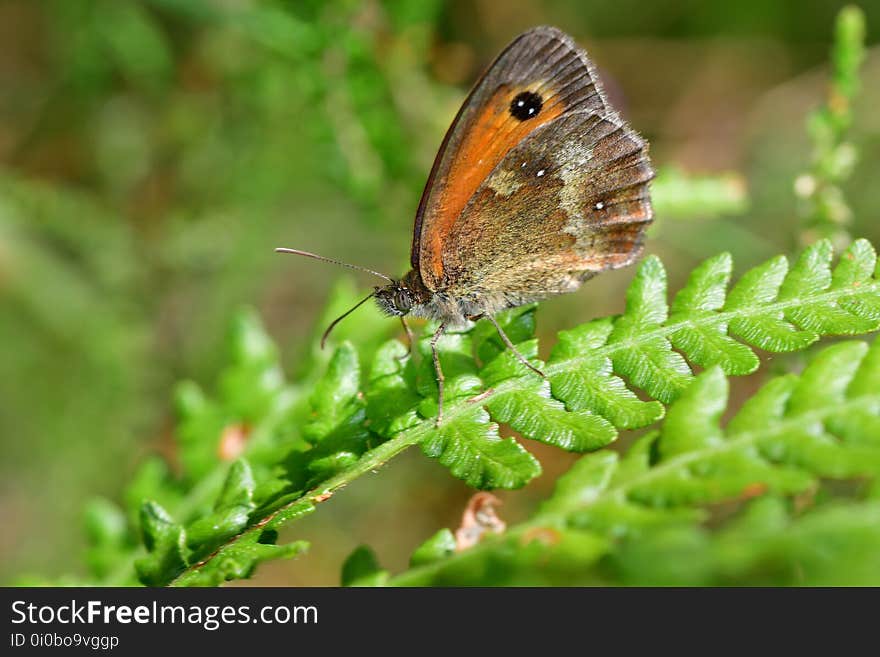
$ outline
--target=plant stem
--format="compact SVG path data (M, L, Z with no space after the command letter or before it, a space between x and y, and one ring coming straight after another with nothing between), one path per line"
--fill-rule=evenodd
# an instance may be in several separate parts
M170 583L172 587L186 575L196 572L218 555L227 547L248 536L262 533L266 524L270 522L281 513L298 505L320 503L326 501L335 493L362 475L378 468L408 448L420 442L433 427L433 420L429 420L389 440L364 454L355 464L323 482L298 498L277 509L228 541L199 563L187 568Z

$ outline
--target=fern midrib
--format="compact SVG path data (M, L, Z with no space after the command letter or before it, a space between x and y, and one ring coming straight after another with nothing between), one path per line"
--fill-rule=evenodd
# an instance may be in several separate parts
M727 452L734 451L752 445L762 439L767 439L795 428L821 421L832 415L837 415L852 410L874 408L880 401L880 394L866 395L777 421L767 431L744 431L727 438L722 442L700 450L681 454L645 471L633 479L607 489L608 494L615 494L618 499L637 486L642 485L678 469L707 458L711 458Z
M360 476L379 467L404 450L419 443L433 428L433 420L429 420L399 434L366 453L353 465L321 483L299 497L258 519L253 519L245 529L229 539L198 563L189 566L169 582L168 586L173 586L186 575L201 569L207 565L225 549L254 532L262 533L266 524L283 512L297 505L308 502L316 504L326 501L337 491L343 488Z
M721 443L678 455L629 479L614 486L602 489L590 502L582 505L573 505L551 512L539 512L532 519L507 530L502 536L487 539L466 551L457 553L439 561L408 570L391 579L391 584L405 584L407 580L418 580L425 575L438 570L457 560L467 558L491 549L499 542L520 536L530 530L540 527L562 525L572 511L587 509L605 500L623 501L629 491L702 460L747 447L762 439L767 439L795 428L811 424L848 411L875 408L880 402L880 393L873 395L864 395L794 416L781 419L765 430L744 431L726 439Z
M783 300L777 300L769 304L726 311L709 311L713 314L695 319L685 319L669 324L662 324L635 337L605 344L590 351L589 356L567 358L563 361L549 365L543 370L548 373L563 369L570 363L593 359L598 355L610 355L622 349L635 347L659 337L663 338L683 328L724 324L728 325L732 319L746 318L809 304L820 303L824 301L835 301L842 297L873 292L880 293L880 283L874 283L854 288L846 288L831 290L807 298L799 297Z

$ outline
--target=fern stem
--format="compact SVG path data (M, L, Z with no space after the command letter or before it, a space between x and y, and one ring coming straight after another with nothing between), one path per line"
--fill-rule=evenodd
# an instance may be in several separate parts
M174 586L187 575L200 569L231 545L248 536L262 533L266 524L285 511L302 504L313 504L326 501L337 491L343 488L359 477L382 466L388 461L410 447L421 441L429 431L433 430L433 420L424 422L410 430L402 433L366 453L353 465L327 480L296 499L275 510L229 540L200 562L188 567L170 582L168 586Z

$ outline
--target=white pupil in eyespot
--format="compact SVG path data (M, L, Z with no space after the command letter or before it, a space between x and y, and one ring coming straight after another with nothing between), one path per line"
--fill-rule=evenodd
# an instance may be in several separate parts
M534 106L526 108L526 113L530 116L534 115L537 110ZM517 108L521 108L526 106L526 102L523 100L518 100L516 104Z
M540 95L531 91L524 91L513 98L509 107L511 115L518 120L523 121L537 116L541 110L543 105L543 101Z

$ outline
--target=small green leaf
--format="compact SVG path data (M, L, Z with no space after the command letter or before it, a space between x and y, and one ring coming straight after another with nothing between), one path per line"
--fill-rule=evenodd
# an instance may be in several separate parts
M705 261L692 272L685 287L675 297L671 311L672 316L687 314L702 311L711 311L718 310L724 305L727 286L730 280L732 269L732 259L729 253L723 253Z
M607 489L618 466L618 456L615 452L605 451L580 458L569 471L557 480L553 496L542 505L542 513L557 514L564 513L573 508L589 506Z
M863 294L863 288L872 284L872 275L877 262L876 254L872 245L865 240L861 239L855 241L844 253L833 273L832 282L832 289L850 289L854 293L850 296L841 297L838 301L838 305L849 313L871 322L880 323L880 301L874 296Z
M778 422L784 415L787 403L797 383L797 378L793 375L787 375L773 379L767 383L754 395L747 400L727 425L727 432L734 436L741 433L761 431L774 422Z
M455 400L470 397L480 392L481 382L477 374L478 369L473 359L473 347L471 336L466 333L446 331L438 342L439 358L445 379L444 390L445 403L450 407ZM432 332L429 325L424 336L418 343L418 349L421 357L416 365L417 371L417 390L425 399L421 408L423 417L436 417L436 401L438 393L437 381L430 344Z
M727 336L728 326L720 321L712 325L707 322L698 327L687 326L673 333L672 342L675 347L683 352L691 362L706 368L716 365L724 372L730 375L744 375L752 373L758 368L760 361L751 349Z
M257 507L253 500L255 484L251 468L246 460L240 459L231 465L222 489L215 503L213 512L199 518L187 526L186 531L187 546L191 552L189 561L197 561L246 528L251 512Z
M432 563L452 555L456 549L456 541L452 532L448 529L443 528L416 549L413 553L410 559L410 567L415 567Z
M793 390L788 402L787 414L805 414L820 406L826 406L841 402L845 399L845 393L856 372L861 361L868 349L868 345L861 342L846 342L829 347L815 357L801 375L798 383ZM816 394L821 390L821 396Z
M782 352L803 349L819 337L811 331L801 331L785 320L782 309L765 308L777 300L780 288L788 272L788 262L784 256L779 256L748 271L731 290L725 303L724 310L734 315L729 324L729 332L758 347L773 352Z
M526 437L573 452L591 451L603 447L616 439L617 431L609 421L588 411L566 411L563 405L550 397L550 386L545 380L533 383L531 390L517 390L494 395L487 407L492 417L511 426Z
M98 579L104 578L117 569L121 568L129 559L128 551L131 547L127 519L123 510L103 498L96 498L87 504L84 515L84 522L88 543L86 558L90 573Z
M777 256L745 273L729 292L724 308L729 311L733 311L774 302L778 298L779 290L788 272L788 260L783 256Z
M102 498L96 498L87 505L85 511L85 527L90 543L95 544L109 544L121 542L126 537L126 516L117 506Z
M274 545L276 535L272 532L249 532L236 542L223 546L210 560L191 569L174 581L174 586L217 586L227 581L249 578L260 563L267 561L296 557L306 551L310 545L305 541L298 541L282 545Z
M318 380L309 399L313 418L303 430L304 435L311 443L316 443L335 431L342 425L350 422L362 404L357 397L360 389L360 367L356 351L350 342L343 342L336 350L328 365L324 375Z
M803 298L820 293L829 287L832 279L830 265L832 257L832 246L829 240L822 240L804 250L798 258L781 285L779 292L779 298L785 300Z
M668 410L659 440L659 449L662 460L695 450L703 449L721 444L722 438L719 420L727 402L727 382L720 368L714 367L697 377L692 384Z
M627 293L627 310L617 321L608 342L618 347L612 355L614 369L629 378L632 384L645 390L653 397L667 403L675 398L689 383L691 376L690 368L680 354L672 351L671 345L659 327L667 320L668 310L666 299L666 273L659 259L650 256L641 265Z
M142 506L140 522L144 545L149 554L137 560L135 566L139 577L144 584L150 586L161 586L166 584L183 571L186 566L184 555L185 534L183 528L172 520L169 514L155 502L147 501Z
M454 418L450 418L428 435L421 444L423 452L431 458L436 458L451 471L453 475L463 480L470 486L480 489L503 488L511 489L520 487L541 473L539 462L514 439L502 439L498 436L497 425L490 423L488 413L477 405L470 408L459 411Z
M181 446L181 457L186 473L195 480L217 464L217 456L218 446L224 429L231 420L230 416L222 410L222 406L208 399L198 385L190 381L183 381L175 388L175 397L178 420L177 436Z
M537 304L528 304L499 313L495 318L513 344L518 345L533 338L536 326L536 320L535 316ZM475 352L480 363L488 363L495 359L498 355L506 351L506 346L493 325L487 319L477 322L472 333Z
M638 327L649 327L661 324L666 321L668 314L668 308L666 299L667 287L667 278L665 269L660 260L655 256L649 256L642 263L638 269L635 277L626 294L626 311L624 315L627 328Z
M215 505L215 510L239 506L253 509L253 499L255 484L250 465L245 459L239 459L231 465L223 487Z
M186 530L187 544L191 554L191 558L197 561L230 538L234 537L247 526L249 511L242 507L229 507L199 518L187 526Z
M348 587L355 586L364 587L383 586L388 577L388 572L380 568L374 552L368 546L362 545L355 549L345 561L342 568L341 585Z
M830 242L823 240L804 251L786 278L780 290L780 300L805 300L811 296L816 296L830 288L833 280L831 269L832 249ZM785 314L788 319L803 329L814 331L821 334L844 334L865 332L877 327L878 321L856 316L839 306L834 298L811 303L807 302L789 308ZM846 274L838 278L838 283L845 282Z
M493 418L500 422L505 422L527 437L571 451L583 452L600 448L612 442L618 436L614 426L604 418L587 411L568 412L562 404L551 397L549 383L527 369L510 352L504 352L485 368L482 373L485 385L490 389L501 386L503 382L517 376L526 377L514 388L507 390L499 389L486 406Z
M389 437L414 426L421 421L417 408L420 398L414 390L413 382L407 379L406 370L412 371L405 346L398 341L394 340L386 343L377 351L373 365L367 395L367 413L373 430L383 437Z
M554 396L564 402L570 411L592 410L620 428L638 428L652 423L663 416L663 406L656 401L643 402L627 388L623 380L613 374L611 358L590 353L604 348L613 328L611 320L597 320L572 330L560 333L559 340L551 355L550 364L564 363L565 367L549 376Z
M614 369L627 377L633 385L643 389L651 396L662 402L668 403L675 399L687 386L692 376L690 368L680 354L672 350L670 341L661 337L648 340L640 340L636 343L617 335L612 341L621 345L612 357Z
M225 406L233 417L247 422L253 421L268 412L274 400L280 392L284 383L278 360L277 350L271 340L266 334L257 316L251 311L243 311L238 315L228 338L228 345L232 358L232 365L222 373L219 392Z

